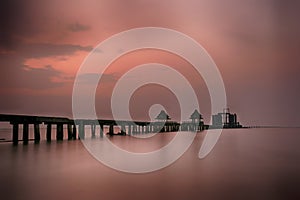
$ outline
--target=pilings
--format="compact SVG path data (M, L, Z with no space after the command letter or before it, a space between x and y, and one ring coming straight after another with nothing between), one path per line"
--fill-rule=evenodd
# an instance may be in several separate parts
M76 124L71 125L73 126L72 137L73 140L76 140L76 136L77 132Z
M46 133L46 138L47 142L51 142L51 138L52 128L52 124L50 123L51 124L47 124Z
M104 128L102 123L101 125L100 123L100 136L102 139L103 135L103 128Z
M132 131L131 124L129 124L128 127L128 135L132 135Z
M96 125L95 124L91 124L91 130L92 138L93 138L97 137L95 135L95 131Z
M15 123L13 123L13 135L12 139L13 141L13 145L17 145L18 143L18 136L19 128L19 124Z
M35 143L39 143L40 141L40 124L36 123L35 125L34 123L34 141Z
M39 143L41 139L41 134L40 125L43 123L46 125L46 141L50 143L53 138L52 133L52 129L56 127L56 135L55 139L58 141L64 140L64 128L66 128L67 136L65 137L69 140L73 140L77 139L77 130L78 132L78 139L85 139L86 135L86 127L90 125L91 133L91 138L96 138L97 134L97 126L101 126L99 128L100 132L98 133L101 139L104 134L104 125L108 130L108 134L116 134L114 130L117 125L122 135L128 135L143 134L159 132L164 133L164 132L185 131L194 131L203 130L202 126L198 124L192 123L182 123L184 124L165 122L152 122L154 123L142 122L137 123L131 122L123 122L119 124L111 120L109 123L98 123L102 121L91 120L87 121L83 120L79 120L75 123L74 121L70 121L67 123L63 122L16 122L12 121L11 123L13 127L12 134L12 140L14 145L18 144L19 138L19 126L22 125L23 129L22 139L24 144L28 144L29 140L29 127L33 124L34 142Z
M58 141L62 141L63 139L63 124L61 123L59 123L55 126L57 126L56 129L57 129L56 132L57 130L56 135L56 140Z
M68 140L72 140L73 136L72 129L72 125L71 124L67 124L68 138Z
M29 124L28 123L24 123L23 126L23 144L28 144L29 136Z
M120 131L118 135L128 135L143 134L161 132L188 131L202 131L205 127L203 122L192 123L191 121L179 123L171 121L157 121L155 122L131 121L99 120L90 120L86 119L72 120L67 118L45 117L12 115L0 115L0 121L8 121L12 126L12 141L14 145L18 144L20 134L22 134L22 139L24 144L27 144L31 138L29 138L29 128L33 127L33 139L35 143L39 143L41 139L41 134L45 133L47 142L50 142L54 139L52 135L52 129L56 127L55 134L55 138L57 141L61 141L67 138L69 140L89 138L100 138L96 136L99 135L101 139L106 131L111 134L115 134L115 127L118 127ZM86 127L90 128L92 135L86 134ZM46 127L46 131L41 131L41 126L43 123ZM19 128L23 129L21 133L20 132ZM65 137L63 132L67 133ZM98 132L98 126L100 131Z

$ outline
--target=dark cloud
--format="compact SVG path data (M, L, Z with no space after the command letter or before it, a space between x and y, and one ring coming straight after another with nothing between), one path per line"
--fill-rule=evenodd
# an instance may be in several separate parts
M48 116L62 116L71 117L72 109L72 99L70 96L58 95L34 95L30 94L26 95L18 94L13 94L9 96L4 96L0 98L0 109L1 113L8 113L23 114L36 115L38 109L38 114Z
M90 26L84 25L77 22L73 24L69 24L68 26L68 30L72 31L73 32L77 32L90 30Z
M18 52L22 55L27 58L37 58L55 56L73 55L76 51L90 51L94 48L90 46L84 46L68 44L60 44L40 43L36 43L34 44L21 44L17 49Z
M60 87L63 83L52 82L53 78L58 78L63 76L62 73L54 69L49 65L42 68L29 68L34 66L28 66L24 65L26 60L32 58L39 58L55 56L60 56L71 55L78 51L91 51L93 47L76 45L66 44L56 44L42 43L28 44L20 43L18 47L13 49L12 52L5 52L0 55L1 64L0 73L0 88L17 88L40 89L44 89Z
M17 88L28 89L32 89L37 90L54 88L59 87L63 85L63 83L55 82L53 82L53 78L62 76L63 74L49 65L44 67L45 68L30 68L30 67L26 65L21 64L10 68L3 68L1 69L2 73L0 75L0 88L7 89Z
M51 79L55 77L59 77L63 74L57 70L55 70L52 66L48 65L44 67L46 68L28 68L27 66L19 71L23 74L19 77L19 83L21 83L20 87L23 87L33 89L43 89L54 88L59 87L63 85L63 83L55 82L54 83Z
M97 83L98 85L98 79L99 81L100 74L94 73L86 73L78 76L78 79L79 83L86 84L93 84ZM100 79L99 83L102 82L102 83L113 82L117 80L118 79L116 74L114 73L110 74L102 74L101 77L101 81Z

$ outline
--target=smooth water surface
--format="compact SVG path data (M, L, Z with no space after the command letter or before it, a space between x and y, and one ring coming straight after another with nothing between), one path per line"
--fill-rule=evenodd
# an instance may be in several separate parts
M79 140L58 142L54 141L48 144L44 141L37 145L32 142L25 146L21 143L17 146L7 143L0 143L0 183L1 199L41 199L45 200L52 199L102 199L106 200L115 199L130 200L140 199L247 199L300 199L300 129L234 129L230 130L224 130L219 141L209 156L202 160L197 157L201 145L206 132L198 133L192 145L182 157L170 166L155 172L144 174L130 174L117 171L109 168L93 158L83 146ZM129 151L140 152L145 152L160 148L172 139L175 133L164 133L148 139L135 139L129 136L123 137L114 136L112 140L118 146Z

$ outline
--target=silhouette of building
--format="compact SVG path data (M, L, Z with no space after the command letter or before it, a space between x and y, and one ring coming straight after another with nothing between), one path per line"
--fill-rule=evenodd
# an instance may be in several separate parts
M204 124L202 115L201 115L197 109L196 108L192 114L191 114L190 118L192 121L191 127L192 126L195 128L193 129L197 131L199 130L203 130L204 128Z
M171 119L167 113L163 110L161 110L161 111L155 119L161 121L166 121Z
M238 128L242 127L238 121L237 120L237 116L234 112L234 114L230 113L229 108L225 108L222 113L219 113L215 115L212 115L212 127L217 128Z
M198 111L196 108L195 111L191 114L190 118L192 121L192 123L198 123L203 122L203 120L202 116Z

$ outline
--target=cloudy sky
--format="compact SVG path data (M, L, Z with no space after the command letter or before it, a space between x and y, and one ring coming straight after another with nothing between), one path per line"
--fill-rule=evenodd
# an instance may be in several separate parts
M133 28L152 26L174 29L192 37L206 49L217 65L223 78L227 94L228 107L238 114L241 123L248 125L300 125L300 81L298 77L300 73L300 37L299 15L300 3L296 0L225 0L189 0L185 1L175 0L165 1L153 0L149 1L141 0L58 0L3 0L0 4L0 113L9 113L45 115L72 116L72 89L76 73L88 53L102 41L114 34ZM202 112L207 122L210 114L210 104L207 89L201 77L195 74L186 61L172 54L156 50L145 50L130 53L118 59L110 65L97 89L97 112L101 118L109 118L111 114L110 107L110 98L115 82L127 71L137 65L150 62L167 64L186 76L197 93ZM133 95L130 107L133 117L142 119L147 118L149 107L153 104L162 103L171 115L178 115L178 103L168 89L155 85L142 87Z

